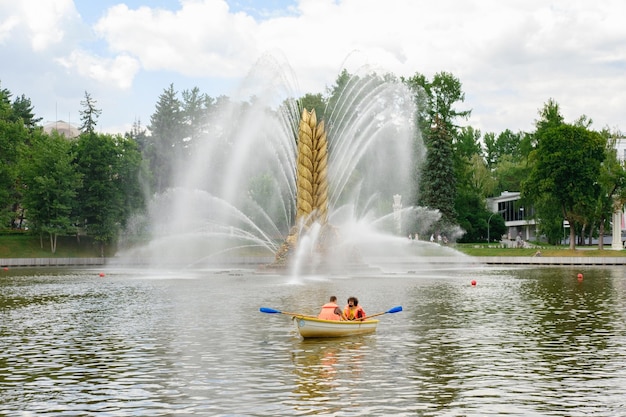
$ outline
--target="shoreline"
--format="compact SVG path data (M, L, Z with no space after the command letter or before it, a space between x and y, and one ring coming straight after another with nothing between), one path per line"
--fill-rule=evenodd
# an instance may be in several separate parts
M420 261L432 264L445 264L466 263L468 258L480 264L491 265L541 265L545 266L564 265L605 266L626 265L626 257L581 257L577 256L567 257L505 256L473 256L467 255L459 257L435 256L421 257ZM150 266L150 261L114 258L90 257L92 258L0 258L0 268L21 267L47 267L64 266L68 267L77 266L83 267L88 266ZM223 259L211 264L219 267L256 266L263 266L273 263L274 257L250 257L236 257ZM177 265L190 266L182 263ZM403 261L408 265L413 264Z

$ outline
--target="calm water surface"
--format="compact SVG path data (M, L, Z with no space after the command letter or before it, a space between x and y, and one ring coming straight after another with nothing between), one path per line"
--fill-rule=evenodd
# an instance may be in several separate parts
M6 416L392 416L626 416L626 268L498 268L475 267L461 270L425 270L411 274L293 278L241 270L154 271L110 268L102 278L97 270L0 270L0 414ZM324 340L300 340L288 315L259 313L261 306L292 312L315 313L332 293L342 301L355 294L370 315L402 304L404 312L382 316L377 333L361 337ZM585 274L582 282L577 281L577 273Z

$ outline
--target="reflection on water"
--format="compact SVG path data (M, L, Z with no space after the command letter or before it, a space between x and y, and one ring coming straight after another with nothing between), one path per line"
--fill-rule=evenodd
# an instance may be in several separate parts
M294 284L292 278L229 270L161 271L109 270L103 279L94 270L13 270L0 272L0 415L13 416L119 416L193 415L227 416L324 415L347 416L501 416L615 416L626 415L626 368L626 269L521 268L515 269L478 268L405 275L301 278ZM300 340L288 315L260 314L259 306L314 315L332 293L342 300L356 294L366 311L374 313L402 304L404 312L384 315L375 334L352 338ZM581 271L585 280L575 279Z
M303 340L298 348L293 350L292 354L294 366L294 372L297 377L297 387L294 393L299 395L301 400L305 401L327 397L329 391L342 386L346 388L352 385L358 386L362 382L363 361L365 356L364 351L368 348L363 346L369 341L362 340L368 336L339 339L319 339ZM369 343L372 343L376 340L370 337Z

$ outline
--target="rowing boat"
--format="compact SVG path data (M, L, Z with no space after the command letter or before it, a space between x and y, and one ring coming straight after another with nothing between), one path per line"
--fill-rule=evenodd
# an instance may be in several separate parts
M403 311L402 306L396 306L386 311L367 316L366 320L344 321L328 320L318 319L317 317L298 313L292 313L265 307L260 307L260 312L270 314L280 314L292 316L297 330L303 338L317 338L340 337L369 334L375 332L379 321L371 318L387 314L391 314Z
M298 315L293 317L295 325L300 335L304 338L315 338L338 337L342 337L375 333L379 320L349 321L324 320L307 316Z

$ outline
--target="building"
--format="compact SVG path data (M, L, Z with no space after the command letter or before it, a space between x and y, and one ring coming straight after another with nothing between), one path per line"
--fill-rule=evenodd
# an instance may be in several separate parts
M532 207L525 207L520 204L520 192L515 192L503 191L500 196L487 199L487 209L493 213L498 213L503 217L508 230L507 235L502 237L503 240L515 241L519 235L524 241L533 240L539 240L537 226L534 216L534 211Z
M520 204L520 193L504 191L500 196L487 199L487 209L493 213L498 213L503 216L508 230L507 235L502 237L502 240L514 241L518 235L525 241L531 240L540 242L541 238L538 231L538 225L534 218L534 211L532 207L525 207ZM604 244L611 244L611 249L618 250L624 249L626 237L623 230L626 223L624 216L624 210L617 210L613 213L612 220L612 235L610 242L604 241ZM569 225L566 220L563 222L564 232L564 241L567 242L569 237Z
M61 120L58 121L50 122L44 125L43 129L45 133L49 134L53 131L57 131L60 135L64 136L69 139L77 138L80 134L80 130L76 127L69 123Z
M503 240L514 241L518 235L525 241L531 240L536 241L540 240L538 229L538 225L534 217L534 211L532 207L525 207L520 204L520 192L515 192L503 191L500 196L487 199L487 209L493 213L498 213L503 216L506 225L508 229L507 235L502 237ZM603 242L610 244L612 249L617 250L623 249L626 244L626 238L624 231L626 225L626 221L623 208L614 212L612 218L612 235L611 242ZM618 138L614 141L618 160L622 162L626 161L626 138ZM569 226L568 222L564 220L563 225L565 242L569 237Z

